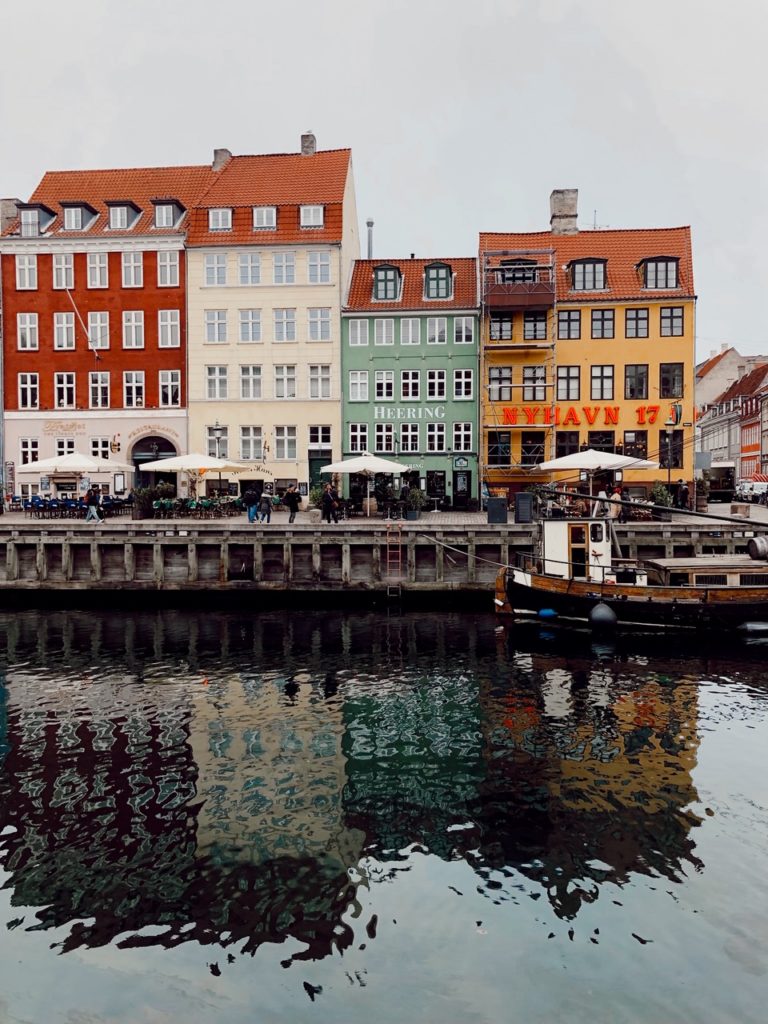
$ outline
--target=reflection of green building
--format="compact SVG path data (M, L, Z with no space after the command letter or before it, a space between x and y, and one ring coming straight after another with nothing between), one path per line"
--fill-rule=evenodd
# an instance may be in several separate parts
M348 301L342 315L342 446L345 457L366 450L412 466L406 482L424 489L429 497L463 509L478 493L477 460L478 444L478 335L476 263L475 259L413 260L356 261Z

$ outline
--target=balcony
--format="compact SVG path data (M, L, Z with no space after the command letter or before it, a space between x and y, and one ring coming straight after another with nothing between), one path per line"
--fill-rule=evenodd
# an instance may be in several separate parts
M527 275L525 279L512 279L505 271L496 269L487 271L484 286L484 303L491 310L509 310L545 308L554 304L555 290L553 267L538 267Z

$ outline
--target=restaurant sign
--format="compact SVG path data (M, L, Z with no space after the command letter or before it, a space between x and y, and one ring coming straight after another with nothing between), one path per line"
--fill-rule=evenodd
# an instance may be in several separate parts
M572 426L590 425L610 426L619 424L622 410L620 406L544 406L535 405L518 408L503 407L503 423L510 425L536 425ZM682 407L680 403L674 403L668 406L658 405L637 405L633 410L635 418L632 425L643 426L657 424L664 425L668 422L673 425L679 424L682 418Z

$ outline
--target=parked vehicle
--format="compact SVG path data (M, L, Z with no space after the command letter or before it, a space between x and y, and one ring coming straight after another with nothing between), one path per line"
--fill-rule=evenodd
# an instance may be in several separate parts
M768 482L755 481L751 483L750 500L754 503L760 503L765 504L768 491Z

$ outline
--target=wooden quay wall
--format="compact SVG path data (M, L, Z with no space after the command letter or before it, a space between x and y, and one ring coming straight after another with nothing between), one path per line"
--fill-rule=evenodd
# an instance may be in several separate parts
M479 518L474 524L405 523L389 531L383 522L326 525L306 524L250 526L244 523L109 520L100 526L69 520L0 522L0 591L236 591L246 589L307 592L385 592L394 585L412 592L490 592L499 566L513 561L515 553L532 551L533 529L530 525L492 525ZM684 557L705 553L731 554L746 550L748 538L767 529L768 524L743 525L679 522L618 525L617 531L624 555L631 557Z

